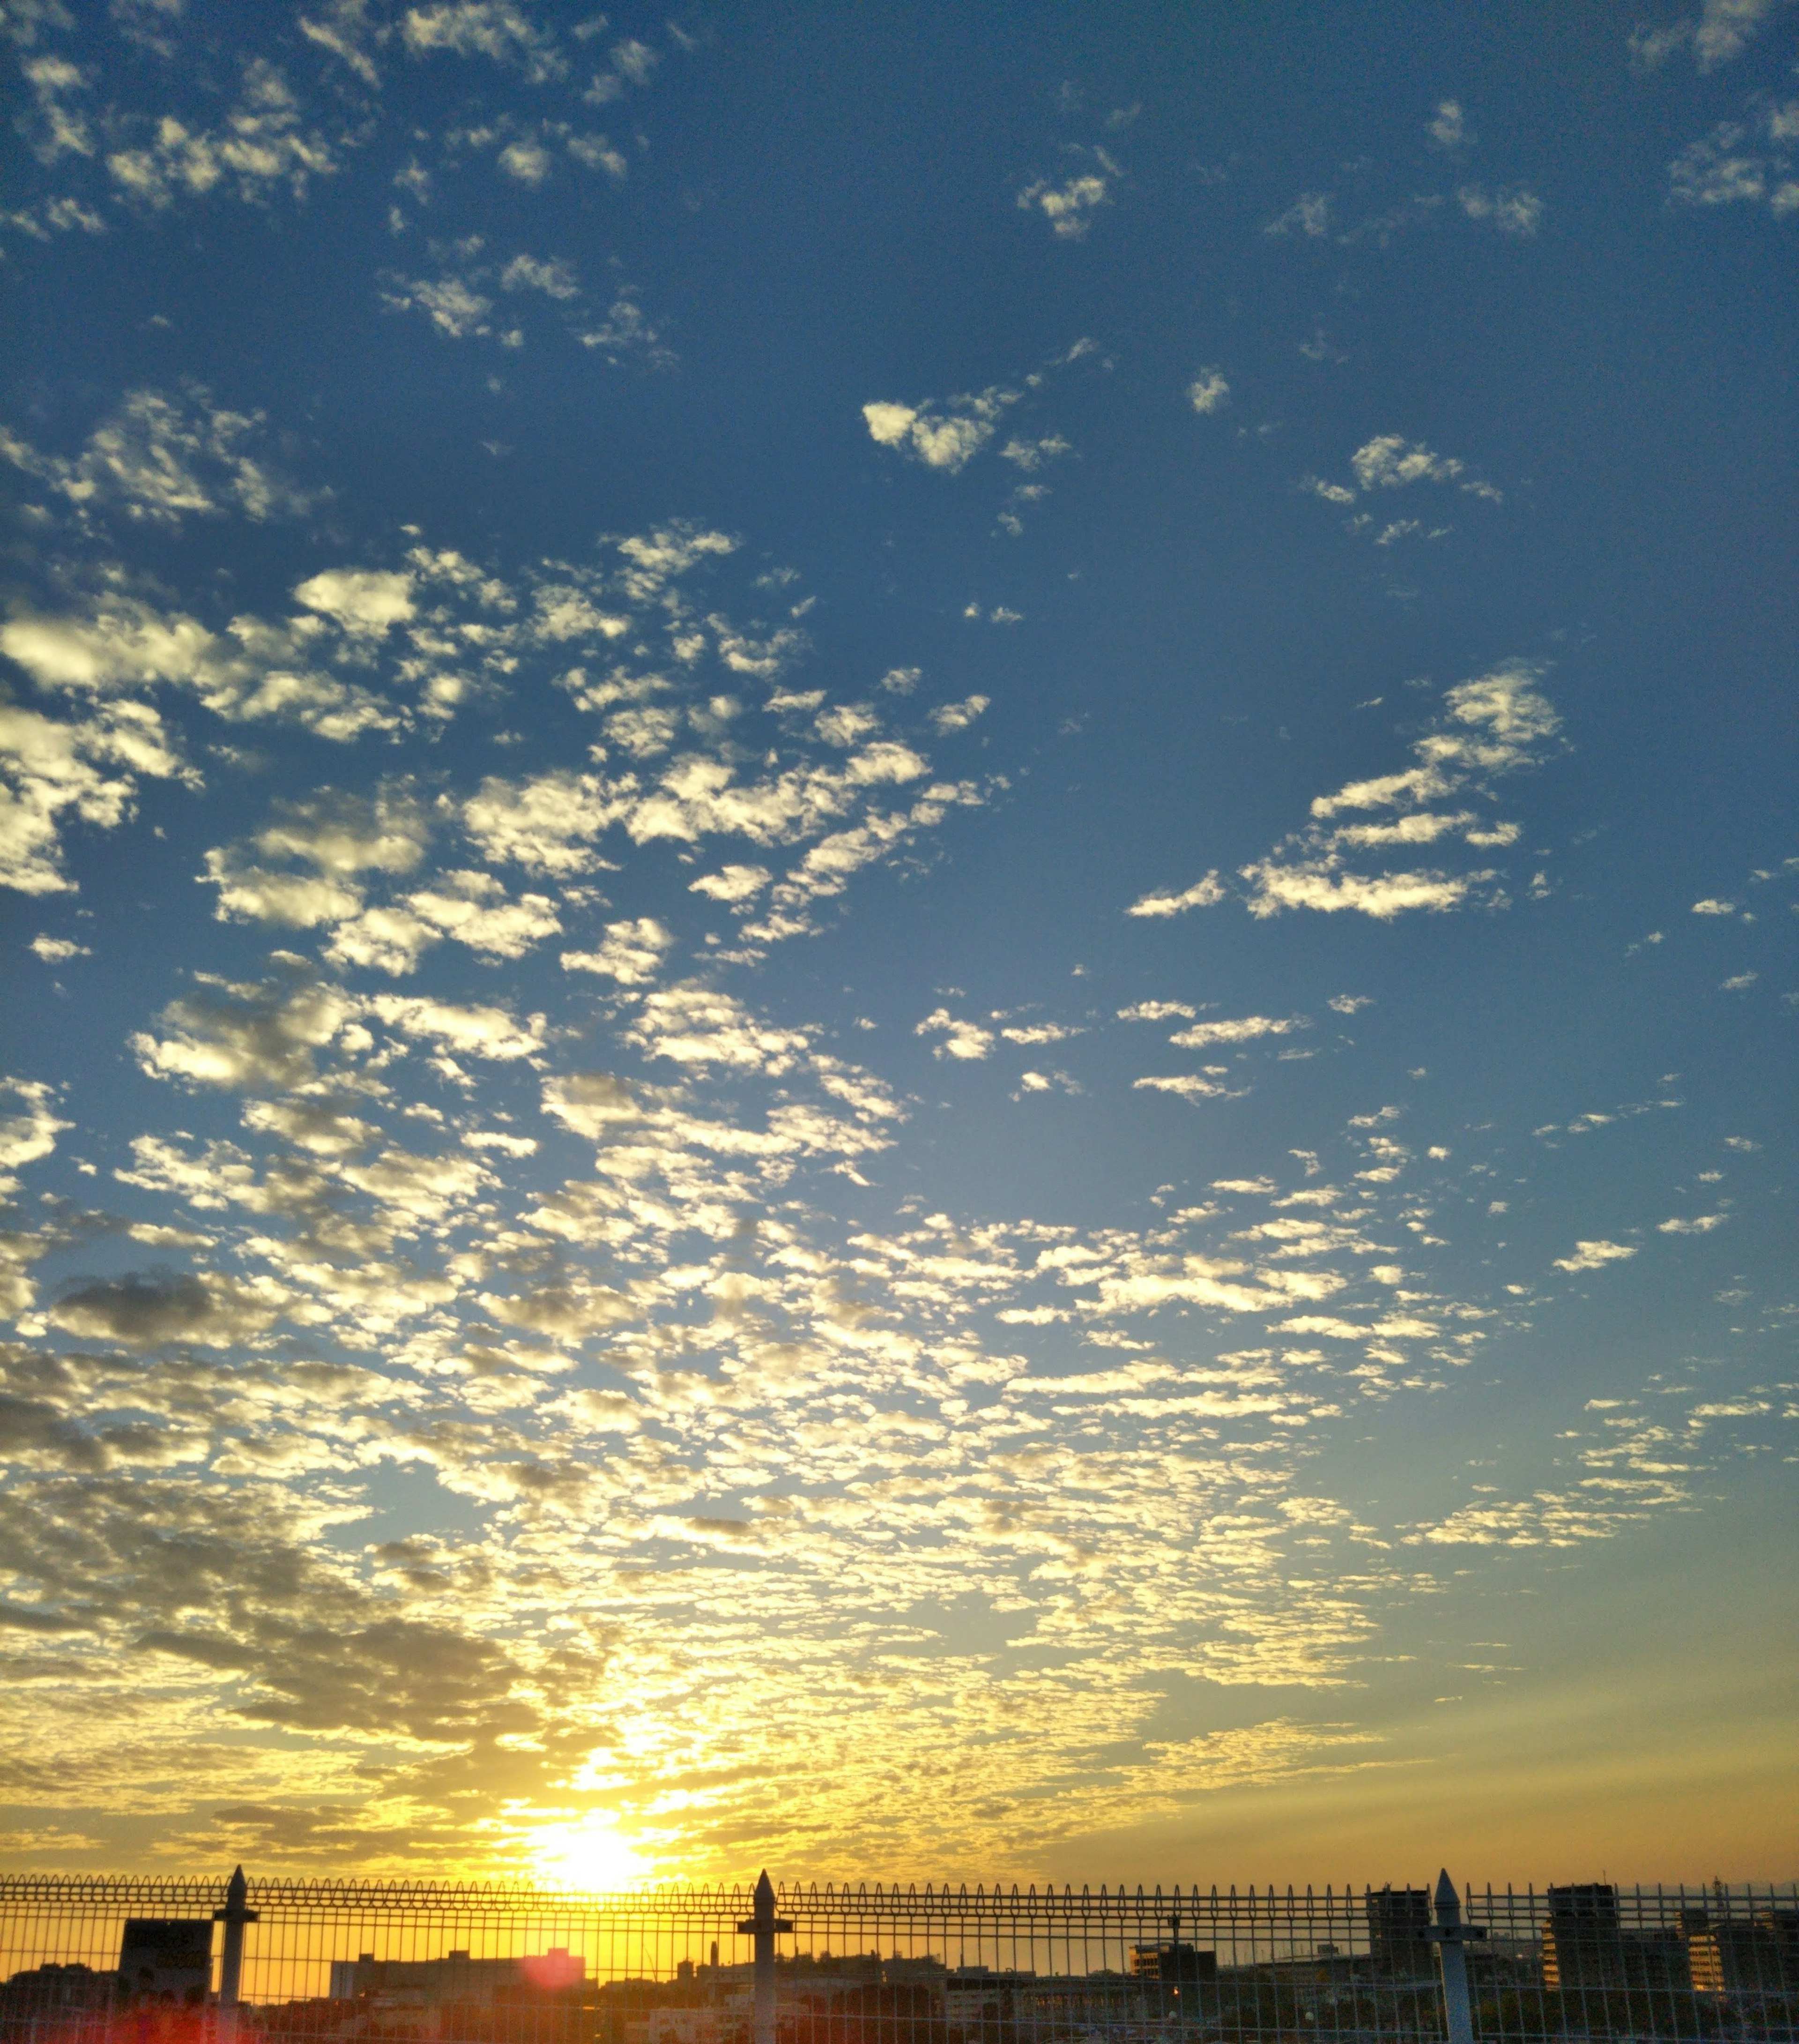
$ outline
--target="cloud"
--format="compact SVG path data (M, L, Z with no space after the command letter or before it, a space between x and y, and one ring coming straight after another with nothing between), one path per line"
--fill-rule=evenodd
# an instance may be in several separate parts
M0 1100L9 1097L23 1110L0 1115L0 1197L12 1197L19 1190L18 1169L49 1156L55 1150L57 1135L75 1126L55 1112L56 1094L48 1083L9 1077L0 1078Z
M1481 855L1513 843L1520 833L1516 824L1487 820L1476 809L1433 809L1446 798L1483 791L1489 779L1538 763L1559 732L1560 718L1540 690L1536 670L1517 663L1450 688L1436 728L1412 746L1414 765L1395 773L1351 783L1312 802L1312 822L1265 859L1241 869L1251 913L1263 918L1295 909L1364 913L1380 920L1417 911L1441 912L1474 904L1505 905L1497 867L1356 870L1365 854L1431 844L1445 851L1460 844ZM1339 822L1339 817L1364 815L1375 820Z
M1799 100L1779 106L1757 106L1748 124L1740 121L1720 123L1708 136L1690 144L1669 166L1669 203L1704 209L1735 203L1766 204L1775 217L1786 217L1799 211L1799 167L1791 145L1799 141Z
M1724 1213L1714 1212L1688 1218L1672 1218L1658 1224L1658 1231L1663 1234L1685 1235L1708 1233L1723 1225L1728 1217Z
M1688 16L1657 29L1639 26L1628 38L1632 62L1643 69L1656 68L1678 49L1690 43L1697 68L1704 73L1735 59L1785 3L1785 0L1705 0L1697 21Z
M1555 1259L1555 1267L1573 1274L1601 1268L1611 1262L1628 1259L1637 1253L1636 1248L1603 1239L1577 1241L1574 1252L1567 1258Z
M1375 436L1356 451L1351 463L1362 490L1402 486L1421 481L1441 482L1452 479L1463 471L1463 465L1459 459L1438 455L1421 442L1408 443L1401 435L1390 434Z
M296 199L305 197L312 178L332 175L339 166L332 144L321 132L305 125L301 109L279 67L258 58L244 65L239 95L219 131L192 130L171 113L161 117L148 146L116 151L105 158L109 175L127 198L158 211L167 209L178 198L202 197L217 189L231 190L246 203L263 202L273 187L284 185Z
M507 0L438 0L438 4L409 6L400 23L401 39L409 55L424 58L441 52L466 57L485 57L504 67L520 69L528 83L541 84L562 76L567 67L552 37L538 26L522 9Z
M1197 1012L1192 1005L1179 1001L1150 1000L1117 1010L1118 1020L1154 1022L1176 1016L1191 1019Z
M48 1313L51 1324L79 1339L117 1342L130 1348L152 1347L177 1340L223 1349L259 1335L279 1316L285 1299L280 1289L267 1281L256 1284L188 1273L132 1273L117 1278L88 1281L65 1293Z
M134 816L139 784L143 779L175 779L198 787L200 779L153 707L132 701L102 703L82 717L63 720L0 700L0 884L33 896L76 890L67 871L64 832L74 820L102 830L116 829ZM8 650L6 630L0 630L0 649Z
M93 955L91 947L65 938L59 938L41 933L25 947L48 964L62 962L75 957Z
M1222 1078L1195 1074L1168 1076L1145 1076L1133 1081L1133 1089L1149 1089L1168 1093L1190 1100L1242 1097L1241 1090L1231 1088Z
M934 1047L934 1056L962 1061L983 1060L991 1051L995 1039L993 1032L973 1022L956 1019L946 1008L940 1007L915 1026L915 1035L942 1034L946 1040Z
M1264 226L1265 233L1285 236L1297 232L1311 239L1320 239L1329 232L1331 225L1333 195L1326 193L1303 192L1290 208Z
M114 414L95 430L77 456L67 459L44 455L0 428L0 456L47 484L79 512L118 509L129 519L175 526L186 516L216 516L233 508L255 521L304 513L314 501L252 450L263 436L264 414L238 413L215 406L205 386L190 384L178 398L148 388L128 393Z
M1210 414L1222 409L1229 400L1230 386L1220 370L1208 367L1202 370L1187 389L1187 396L1194 410L1203 414Z
M455 1052L490 1060L508 1062L535 1056L544 1049L545 1016L535 1013L522 1025L508 1010L492 1005L459 1005L437 1000L383 993L373 996L367 1005L369 1011L407 1036L440 1043Z
M1171 1036L1171 1043L1181 1047L1199 1047L1214 1043L1233 1043L1252 1040L1271 1035L1283 1035L1310 1026L1304 1017L1272 1018L1259 1015L1240 1018L1196 1024Z
M1159 918L1176 916L1193 907L1213 905L1225 898L1227 891L1214 869L1180 893L1146 894L1124 912L1129 916L1141 918Z
M1018 401L1018 392L992 386L983 393L953 397L941 409L928 401L917 406L882 401L863 405L862 414L871 436L877 444L910 454L928 467L953 473L959 471L992 438L1006 409Z
M929 720L933 728L940 735L947 735L967 728L990 706L991 698L983 694L973 694L959 702L938 705L929 713Z
M1736 905L1732 901L1715 897L1705 897L1694 903L1691 913L1705 916L1728 916L1736 914Z
M1018 192L1016 202L1020 209L1040 211L1049 222L1057 237L1069 240L1084 237L1091 226L1091 213L1109 200L1107 179L1090 172L1072 177L1058 186L1049 180L1038 180Z
M365 732L396 730L404 720L392 706L356 682L344 680L327 670L333 653L324 620L309 615L276 624L245 613L232 618L224 633L214 633L189 614L159 611L139 598L108 594L60 615L16 614L0 631L0 650L23 667L44 690L96 696L161 683L190 690L211 712L228 721L292 723L337 742L348 742Z
M624 986L645 985L658 974L663 958L676 941L673 933L654 919L646 916L608 924L601 944L593 951L565 951L561 956L564 970L586 971L611 977Z
M723 902L734 903L750 900L768 886L772 877L768 869L757 865L728 864L715 874L704 875L690 883L689 890Z
M1426 127L1427 134L1437 147L1452 152L1467 146L1471 139L1468 133L1463 108L1460 101L1452 98L1440 102Z
M315 1053L332 1042L353 1016L354 1002L341 987L320 977L309 961L279 951L272 957L276 972L260 982L232 982L209 974L196 975L196 991L167 1005L159 1019L163 1036L139 1032L128 1040L142 1069L151 1076L242 1091L283 1091L311 1079Z
M1456 198L1467 217L1478 221L1490 222L1502 233L1520 240L1534 237L1540 225L1544 206L1540 197L1523 187L1487 189L1476 183L1458 187Z
M412 577L405 572L343 570L324 571L298 585L293 591L296 600L308 609L331 617L347 632L357 636L379 638L393 625L410 620L415 614Z
M565 878L591 870L600 863L592 841L631 810L630 793L614 791L597 776L555 769L520 783L490 776L462 808L462 822L470 836L489 859L513 862L536 874Z
M536 290L558 301L570 300L579 295L580 286L573 264L562 259L539 260L522 253L512 259L501 273L501 285L504 290Z
M555 904L550 897L530 892L512 898L492 874L463 868L441 872L429 885L397 898L390 905L367 907L358 916L336 925L325 954L337 964L366 966L399 976L415 970L424 951L444 939L454 939L490 960L516 960L539 943L563 931Z

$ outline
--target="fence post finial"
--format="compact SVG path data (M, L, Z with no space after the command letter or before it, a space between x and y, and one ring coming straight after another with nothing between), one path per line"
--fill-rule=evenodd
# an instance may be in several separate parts
M1463 1925L1460 1896L1446 1869L1440 1871L1434 1896L1435 1925L1425 1932L1428 1938L1438 1944L1445 2027L1448 2044L1474 2044L1464 1946L1467 1939L1485 1938L1486 1932Z
M224 1924L220 1981L214 2026L216 2044L236 2044L245 1924L259 1920L259 1912L247 1908L247 1883L241 1864L237 1865L228 1885L224 1908L213 1912L213 1920Z
M776 1935L794 1930L793 1922L776 1916L774 1889L767 1870L764 1868L753 1892L754 1915L738 1923L738 1933L752 1936L754 1956L754 2044L777 2044L777 2015L775 1965Z

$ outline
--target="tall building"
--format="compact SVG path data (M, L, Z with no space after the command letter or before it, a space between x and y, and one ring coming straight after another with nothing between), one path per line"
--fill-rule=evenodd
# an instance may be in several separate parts
M1697 1992L1721 1995L1789 1994L1799 1989L1799 1911L1760 1910L1749 1918L1713 1919L1706 1909L1685 1911L1686 1942L1692 1984Z
M1428 1935L1432 1922L1429 1890L1421 1888L1394 1888L1389 1885L1379 1890L1368 1890L1365 1898L1371 1968L1376 1973L1413 1977L1435 1972L1434 1950Z
M1548 1913L1543 1934L1543 1973L1545 1988L1560 1992L1686 1989L1691 1985L1686 1940L1678 1930L1625 1930L1620 1919L1617 1888L1606 1884L1573 1884L1547 1890Z

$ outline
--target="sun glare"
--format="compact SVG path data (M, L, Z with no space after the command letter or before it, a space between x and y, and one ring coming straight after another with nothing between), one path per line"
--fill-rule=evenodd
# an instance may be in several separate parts
M536 1830L527 1842L527 1857L533 1873L544 1881L583 1889L611 1890L635 1886L650 1878L655 1870L651 1862L633 1842L621 1834L613 1817L597 1811L572 1822L546 1825Z

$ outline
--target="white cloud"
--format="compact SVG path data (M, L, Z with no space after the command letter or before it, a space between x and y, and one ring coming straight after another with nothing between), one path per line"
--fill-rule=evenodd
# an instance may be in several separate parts
M1754 109L1751 125L1731 121L1717 125L1709 136L1691 143L1669 166L1670 202L1705 209L1731 204L1766 202L1775 217L1787 217L1799 211L1799 168L1790 145L1799 140L1799 100L1778 106L1759 105Z
M405 621L415 615L411 575L401 572L339 569L324 571L297 585L293 594L306 609L331 617L352 635L379 638L395 624Z
M1736 913L1736 905L1733 901L1716 897L1706 897L1694 903L1691 912L1697 915L1711 916L1728 916Z
M1188 386L1187 395L1193 409L1202 414L1210 414L1222 409L1229 398L1230 387L1222 372L1215 368L1204 368Z
M1214 1098L1235 1098L1242 1097L1241 1090L1232 1088L1224 1078L1199 1073L1168 1076L1145 1076L1133 1081L1133 1089L1149 1089L1168 1093L1192 1101Z
M689 891L704 894L713 899L729 903L749 900L768 886L772 877L768 869L757 865L728 864L715 874L704 875L690 883Z
M1117 1010L1118 1019L1125 1020L1154 1022L1176 1016L1191 1019L1197 1011L1190 1005L1179 1001L1150 1000Z
M1180 1047L1201 1047L1210 1044L1246 1042L1268 1035L1283 1035L1310 1026L1304 1017L1273 1018L1260 1016L1251 1016L1196 1024L1171 1036L1170 1042Z
M1501 233L1521 240L1534 236L1540 225L1544 209L1542 199L1524 187L1487 189L1476 183L1459 187L1456 196L1467 218L1492 224Z
M1091 227L1091 213L1107 202L1108 187L1106 179L1091 172L1075 176L1058 186L1048 180L1038 180L1018 192L1016 203L1021 209L1041 211L1059 239L1083 238Z
M553 160L548 150L535 138L520 137L510 141L500 152L497 159L499 167L516 181L534 187L544 182L550 173Z
M1314 240L1323 237L1329 231L1333 196L1326 193L1304 192L1287 210L1265 225L1264 232L1283 236L1298 232Z
M876 444L909 453L930 467L955 474L990 440L1005 409L1017 401L1019 393L994 386L982 393L952 398L942 409L928 401L915 407L888 401L864 404L861 413Z
M67 939L41 933L25 947L46 963L59 963L75 957L93 955L91 947Z
M1226 890L1214 869L1180 893L1146 894L1124 912L1129 916L1141 918L1159 918L1176 916L1191 908L1212 905L1225 898Z
M24 667L45 690L100 694L161 682L190 690L213 713L230 721L270 720L300 724L322 737L344 743L365 732L394 730L404 721L395 709L359 684L341 680L319 663L333 655L323 620L313 615L275 624L248 614L233 617L222 635L213 632L190 615L161 613L138 598L108 595L62 616L17 615L0 629L0 649Z
M573 263L562 259L538 259L522 253L510 259L501 273L501 285L504 290L537 290L557 300L566 301L578 296L580 287Z
M371 997L367 1009L408 1037L438 1041L455 1051L490 1060L511 1061L534 1056L544 1048L545 1016L534 1013L523 1025L505 1009L489 1005L459 1005L436 1000L383 993Z
M462 807L462 825L489 859L512 861L536 874L565 878L591 870L600 863L592 842L631 808L630 795L616 793L597 776L556 770L520 783L489 776Z
M148 147L118 150L106 157L108 172L127 197L159 210L180 197L201 197L217 188L231 189L246 202L263 200L274 186L285 185L297 198L304 196L311 178L332 175L339 166L332 144L320 132L305 127L299 104L279 68L259 58L245 65L239 96L217 133L191 130L172 113L161 117Z
M1372 997L1338 995L1329 997L1327 1005L1335 1012L1345 1015L1352 1015L1373 1004Z
M1737 57L1763 25L1786 4L1786 0L1705 0L1697 21L1689 16L1658 29L1640 27L1630 36L1629 46L1633 61L1645 70L1657 67L1679 48L1690 43L1697 68L1706 72Z
M217 515L232 507L255 520L304 512L312 500L252 451L263 433L263 414L238 413L215 406L205 387L190 384L181 398L148 389L128 393L115 413L94 432L79 455L70 459L46 455L0 428L0 456L44 482L79 511L117 507L132 519L175 525L188 515Z
M1728 1216L1720 1212L1686 1218L1671 1218L1658 1224L1658 1231L1664 1234L1678 1235L1702 1234L1709 1232L1723 1225Z
M140 780L179 778L196 787L200 782L154 708L131 701L102 703L85 717L63 721L0 700L0 884L31 895L71 891L75 885L67 876L63 833L71 820L107 830L118 828L134 816Z
M409 6L400 25L402 40L409 53L420 58L441 51L463 56L484 56L503 66L522 69L528 82L539 84L563 75L566 65L550 37L511 0L438 0L438 4Z
M938 705L929 713L929 720L934 729L941 735L946 735L967 728L990 706L991 699L984 694L973 694L959 702Z
M40 1161L54 1152L57 1135L75 1126L54 1112L55 1093L47 1083L10 1078L0 1078L0 1096L9 1095L23 1110L0 1116L0 1197L11 1197L18 1191L17 1170L25 1165Z
M645 916L606 924L603 941L595 951L563 952L561 961L566 970L591 972L612 978L624 986L645 985L658 974L665 955L676 943L675 935L654 918Z
M1484 820L1475 809L1434 810L1426 805L1482 786L1487 778L1536 763L1559 730L1560 720L1540 689L1536 670L1517 663L1453 686L1444 696L1444 713L1435 729L1413 744L1414 766L1390 774L1355 782L1312 801L1312 824L1287 840L1266 859L1241 869L1252 914L1266 917L1290 909L1357 912L1384 920L1414 911L1444 912L1478 901L1498 906L1506 900L1498 868L1356 870L1349 863L1369 851L1431 843L1447 851L1460 843L1480 854L1516 841L1517 825ZM1394 812L1376 822L1334 823L1344 813Z
M1439 102L1425 129L1433 141L1440 148L1451 151L1460 150L1470 142L1463 107L1459 101L1451 98Z
M973 1022L956 1019L946 1008L940 1007L915 1026L915 1034L923 1035L941 1033L946 1039L934 1047L934 1056L972 1062L986 1058L991 1051L995 1039L993 1032Z
M1638 1252L1634 1247L1622 1245L1605 1239L1578 1241L1574 1252L1567 1258L1555 1259L1555 1267L1570 1273L1579 1273L1601 1268L1610 1263L1630 1258Z
M1455 458L1438 455L1421 442L1408 443L1401 434L1387 434L1371 438L1353 454L1351 463L1362 490L1402 486L1421 481L1448 481L1461 473L1464 464Z

